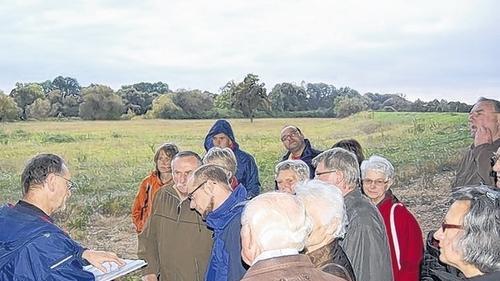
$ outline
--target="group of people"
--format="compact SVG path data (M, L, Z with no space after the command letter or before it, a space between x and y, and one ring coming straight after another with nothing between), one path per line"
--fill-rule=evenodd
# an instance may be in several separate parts
M155 170L142 181L132 208L132 217L138 237L138 257L147 261L147 267L142 270L143 280L359 280L500 280L500 159L500 101L482 98L474 106L469 115L469 124L474 141L459 166L452 190L452 203L440 228L428 235L425 245L420 227L414 216L390 189L395 183L395 169L388 159L374 155L365 160L360 143L352 139L340 141L324 152L315 149L297 126L287 125L280 132L281 141L287 152L275 167L275 191L262 193L255 158L239 148L228 120L217 120L209 131L204 142L206 152L203 158L193 151L181 151L175 144L167 143L159 147L154 156ZM82 247L53 223L50 215L64 207L73 187L69 171L62 158L52 154L39 154L29 161L22 174L23 198L16 204L0 208L0 229L10 229L0 233L0 280L94 280L81 267L89 263L101 269L104 261L123 263L114 253L95 251Z

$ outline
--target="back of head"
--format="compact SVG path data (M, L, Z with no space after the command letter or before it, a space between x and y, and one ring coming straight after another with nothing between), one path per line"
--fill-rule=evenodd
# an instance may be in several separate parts
M46 179L48 175L52 173L56 174L60 174L64 173L67 168L65 165L64 161L60 156L53 154L39 154L29 160L26 165L21 175L21 181L23 188L23 195L25 195L30 191L30 187L34 185L38 185L43 183Z
M297 176L299 182L300 181L304 181L309 179L310 171L309 167L307 165L304 161L300 160L286 160L277 164L275 168L275 178L279 173L280 171L289 170L293 171Z
M214 164L204 164L194 171L192 176L194 181L193 182L196 186L203 182L208 181L213 181L220 184L224 188L229 191L232 191L229 184L230 178L225 169L218 165Z
M308 215L312 218L315 223L321 224L313 227L320 227L329 230L333 241L333 238L341 237L345 234L347 222L348 222L344 204L344 198L341 191L336 187L318 180L311 180L297 184L296 191L296 195L304 204ZM334 229L328 229L331 225L338 226Z
M317 167L320 163L324 163L325 167L330 170L334 170L342 172L346 184L351 188L355 188L359 185L360 179L360 170L358 162L355 154L342 148L333 148L323 152L317 156L312 160L313 165Z
M358 161L359 165L365 160L363 150L360 144L357 140L353 139L346 139L338 142L333 145L332 148L342 148L352 152L355 154Z
M453 200L464 200L470 202L470 207L463 221L463 236L459 239L458 246L463 251L464 261L474 266L484 273L500 271L500 245L499 241L500 233L500 191L492 187L482 185L480 186L472 186L455 189L452 193Z
M218 165L222 167L231 173L230 177L236 175L237 165L237 161L234 152L230 148L226 148L212 147L205 155L203 158L203 164L214 164Z
M286 193L280 192L267 192L254 198L247 203L242 215L241 221L243 226L248 226L252 234L252 242L257 244L261 251L265 251L291 248L300 251L304 248L306 239L312 229L312 225L310 219L307 215L304 205L296 196Z
M368 159L362 162L361 167L361 171L362 177L364 177L368 171L373 171L381 173L385 175L387 181L388 180L394 180L395 174L395 170L392 164L385 158L380 156L374 155Z

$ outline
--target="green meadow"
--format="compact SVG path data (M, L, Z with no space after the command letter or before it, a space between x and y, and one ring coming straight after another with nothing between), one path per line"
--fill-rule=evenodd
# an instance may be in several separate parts
M151 120L140 119L127 121L53 121L0 123L0 203L14 202L21 197L20 174L25 162L33 155L43 152L57 153L65 158L79 188L72 196L62 220L67 228L83 230L88 225L90 216L96 213L113 216L127 215L140 182L154 166L152 160L155 148L163 142L174 142L183 150L190 150L204 154L203 138L215 120ZM409 113L363 112L344 119L256 119L252 124L246 119L230 119L239 147L255 156L260 172L260 178L264 190L273 190L273 168L284 152L279 136L280 129L287 124L297 125L316 148L326 149L339 140L346 138L355 138L364 146L366 156L377 154L387 157L396 167L399 185L403 185L415 178L421 178L454 169L464 148L472 142L467 132L467 114L453 113Z

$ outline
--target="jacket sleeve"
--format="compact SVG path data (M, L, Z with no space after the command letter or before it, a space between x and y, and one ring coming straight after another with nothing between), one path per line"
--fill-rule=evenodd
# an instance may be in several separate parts
M248 154L248 158L247 167L245 175L246 179L246 183L244 183L245 188L246 187L248 195L247 194L248 198L252 198L258 195L259 195L261 185L259 179L259 175L258 168L255 161L254 157Z
M43 280L66 281L74 280L83 281L95 279L93 274L82 269L85 262L80 256L84 249L77 243L63 233L48 233L38 238L27 246L24 250L20 252L19 260L24 261L16 264L16 271L15 280Z
M240 233L239 235L241 229L240 224L240 219L234 219L231 225L230 235L229 235L225 245L228 253L229 259L227 280L230 281L237 280L241 280L246 271L243 266L243 262L241 256L241 248Z
M404 280L415 281L420 280L420 267L423 257L423 242L422 233L419 224L411 213L404 207L398 206L395 210L395 220L397 237L400 248L400 258L401 268L405 268L399 272L399 279Z
M134 200L133 206L132 209L132 220L136 228L136 231L139 232L143 228L143 224L142 217L144 215L143 213L141 217L141 212L143 212L143 205L145 200L148 181L149 180L147 178L143 180L139 186L137 194Z
M153 206L153 210L150 216L147 220L143 230L138 236L138 250L137 254L140 259L144 259L148 264L143 271L143 275L154 274L158 275L160 271L159 264L159 258L157 238L157 219L155 215L158 206L158 202L160 196L156 196L154 200Z

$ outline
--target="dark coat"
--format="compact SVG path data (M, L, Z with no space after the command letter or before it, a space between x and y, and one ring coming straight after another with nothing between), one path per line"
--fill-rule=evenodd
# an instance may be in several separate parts
M310 179L314 178L315 174L315 168L312 164L312 159L319 155L322 151L314 149L311 145L309 140L308 139L304 139L305 143L305 147L303 152L300 158L300 160L304 161L309 167L310 169ZM281 161L284 161L289 159L291 152L287 150L287 153L282 157Z
M457 269L449 265L442 263L439 259L440 251L438 245L438 241L433 238L434 230L428 233L426 241L426 246L424 254L424 259L421 266L420 281L458 281L463 280L464 275Z
M355 275L349 259L340 245L338 238L328 244L314 251L307 253L315 267L319 268L324 271L333 275L341 277L349 281L356 281Z
M259 179L259 175L257 166L254 157L248 153L240 149L238 144L235 139L233 131L228 121L224 120L217 120L206 136L204 142L204 146L207 151L214 146L213 143L213 136L223 132L233 143L233 147L231 147L237 159L237 166L236 177L239 183L241 183L246 188L248 197L252 198L259 194L261 185Z

